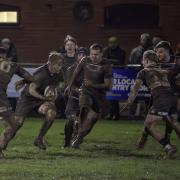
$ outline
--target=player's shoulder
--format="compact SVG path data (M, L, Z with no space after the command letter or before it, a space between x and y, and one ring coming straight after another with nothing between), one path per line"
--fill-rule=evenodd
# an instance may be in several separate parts
M34 73L35 74L33 74L36 79L40 79L39 78L41 79L46 77L49 73L48 74L48 69L47 64L42 66L41 66L38 68L37 69Z
M47 64L43 65L37 68L35 72L34 71L34 75L42 73L46 73L48 69Z

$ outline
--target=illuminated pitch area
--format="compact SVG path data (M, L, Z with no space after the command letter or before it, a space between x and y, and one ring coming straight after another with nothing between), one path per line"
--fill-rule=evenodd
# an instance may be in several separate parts
M46 179L67 180L106 180L164 180L176 180L180 179L180 173L179 169L180 159L180 142L173 132L172 137L172 143L177 145L178 151L177 155L178 157L174 160L163 159L164 152L162 150L161 146L150 137L144 150L139 151L135 149L135 144L139 136L140 136L143 125L143 121L114 121L102 120L97 123L91 133L87 137L81 146L81 149L64 149L59 146L63 144L64 133L63 135L64 124L64 120L60 119L57 119L47 134L46 139L48 146L47 151L41 151L34 146L33 143L34 139L38 132L41 125L40 118L34 119L27 118L23 126L20 130L15 138L11 141L5 154L6 158L4 159L0 159L1 163L0 172L0 180L7 179L35 179L42 180ZM163 125L159 128L163 130ZM2 131L2 122L0 128Z

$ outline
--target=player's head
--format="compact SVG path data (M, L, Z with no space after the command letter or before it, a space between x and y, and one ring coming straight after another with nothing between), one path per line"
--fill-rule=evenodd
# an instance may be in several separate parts
M77 50L76 54L77 60L78 61L80 61L82 58L87 56L88 55L88 51L87 48L83 47L79 47Z
M148 67L150 65L154 65L158 63L158 58L156 54L153 50L148 50L144 52L143 55L143 59L142 63L144 67Z
M48 59L48 63L49 71L54 74L58 74L62 68L64 63L64 58L62 54L60 53L55 52L51 52L49 55Z
M69 35L67 35L64 41L65 52L66 51L68 53L75 53L77 45L77 42L75 38Z
M0 47L0 58L6 58L6 49L4 47Z
M116 48L118 45L118 38L115 36L113 36L108 39L108 43L109 47L114 48Z
M7 50L10 48L11 44L11 42L9 38L3 38L1 41L1 45Z
M148 48L151 44L151 39L150 34L146 33L144 33L140 35L140 43L144 48Z
M161 63L165 62L169 62L170 60L170 54L172 51L170 44L170 42L166 41L160 41L155 47L155 51L158 57L159 62Z
M100 63L102 60L103 52L102 54L103 48L100 44L94 43L96 44L92 44L90 47L90 58L93 63L96 64Z

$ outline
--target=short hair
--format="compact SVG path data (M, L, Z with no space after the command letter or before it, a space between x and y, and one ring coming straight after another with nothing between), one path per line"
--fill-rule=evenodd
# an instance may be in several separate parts
M118 43L118 38L116 36L112 36L108 38L108 43L116 43L114 44Z
M170 42L166 41L161 41L155 46L155 50L159 49L157 48L162 48L166 49L170 51L172 50L170 44Z
M11 42L12 41L8 38L3 38L1 41L1 43L6 43L10 44Z
M151 61L157 63L158 63L158 57L156 53L152 50L148 50L144 52L143 56L147 58L149 60L147 61Z
M90 50L100 50L101 53L103 50L103 46L97 43L95 43L90 46Z
M64 56L60 53L54 52L56 51L52 51L52 53L51 51L48 58L48 62L53 63L55 63L59 61L61 59L64 63Z
M77 43L77 42L75 38L70 35L67 35L64 41L64 45L65 44L69 41L71 41L75 43L76 45Z
M140 35L140 39L147 37L149 40L150 38L150 34L148 33L144 33Z

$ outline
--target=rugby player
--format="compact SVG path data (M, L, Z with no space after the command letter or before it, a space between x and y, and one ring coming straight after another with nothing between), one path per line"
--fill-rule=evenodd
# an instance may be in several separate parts
M137 75L135 83L127 101L126 107L127 107L132 104L132 103L137 95L139 90L142 83L145 82L149 89L150 89L153 100L151 108L150 108L144 124L143 136L145 136L149 134L157 141L163 146L168 156L172 157L175 153L178 150L173 146L172 146L164 135L155 130L157 123L163 119L175 130L176 134L180 137L180 130L179 126L177 122L177 99L174 95L171 88L170 83L168 80L168 71L160 68L158 66L158 58L155 52L151 50L149 50L144 52L143 57L143 61L142 61L144 68Z
M171 56L172 52L172 49L169 42L167 41L160 41L155 47L154 49L158 57L158 60L159 68L168 70L169 71L168 76L169 82L170 80L171 87L176 95L178 94L177 85L177 81L174 80L176 74L178 70L178 63L174 64L172 63L173 61L173 57ZM148 135L145 131L137 144L137 148L140 149L144 148L145 145L147 141ZM165 135L164 133L165 138L169 141L170 144L170 136L172 132L173 129L169 125L167 121L166 122ZM175 87L176 85L176 88L173 87Z
M112 77L112 69L110 64L102 57L103 55L102 50L104 49L98 44L94 44L90 46L90 56L87 57L82 59L81 61L78 65L73 75L71 83L70 83L68 88L72 86L75 80L82 71L84 75L83 79L83 83L80 90L79 101L80 108L78 133L76 137L72 140L71 146L74 148L78 148L83 139L91 130L95 124L97 120L101 117L104 117L108 112L109 103L105 98L105 96L106 90L110 89Z
M33 82L34 79L32 75L25 70L14 62L10 61L6 58L6 50L2 47L0 47L0 89L0 119L4 121L5 128L1 135L0 140L0 151L1 153L4 148L4 147L2 144L2 140L7 139L9 139L9 132L12 131L13 127L13 123L11 119L12 117L12 108L8 100L7 94L6 93L7 87L12 78L13 75L16 74L21 77L24 78L24 82L30 83ZM16 87L17 87L21 84L19 84L17 82Z
M23 124L24 121L27 114L31 112L34 108L38 108L39 113L44 114L45 118L39 133L37 137L34 142L34 145L44 150L46 149L46 145L43 142L43 138L53 123L54 120L56 116L56 107L54 102L57 94L54 88L58 85L61 80L62 82L64 77L64 73L63 66L64 60L63 56L59 53L50 53L47 64L46 64L41 67L35 72L33 76L34 78L34 82L27 84L22 92L16 107L16 110L13 118L14 124L14 128L8 131L4 132L4 133L0 138L0 147L3 151L7 146L9 142L15 135L18 130ZM48 91L47 87L48 87L51 86L51 89L48 96Z
M83 73L80 73L78 77L75 80L70 90L68 95L68 99L66 107L66 112L65 110L67 120L66 121L64 129L65 138L65 142L64 147L70 147L71 140L74 135L77 134L78 127L78 123L77 119L79 112L79 89L83 81ZM81 47L77 49L76 55L76 59L75 63L68 68L66 72L67 81L68 83L70 82L74 71L81 60L88 55L88 51L86 48L82 47Z

